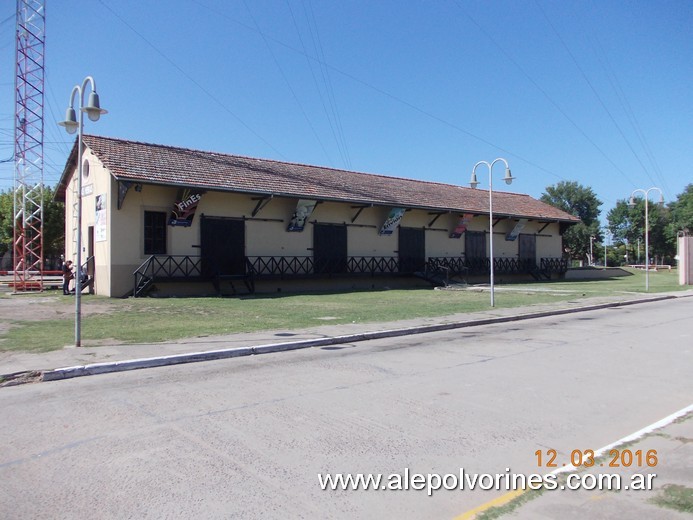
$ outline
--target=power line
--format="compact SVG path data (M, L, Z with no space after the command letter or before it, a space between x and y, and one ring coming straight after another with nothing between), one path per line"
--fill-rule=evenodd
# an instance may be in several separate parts
M595 53L616 96L620 103L623 110L628 118L629 122L635 133L660 183L664 187L667 192L671 191L659 165L649 145L636 116L620 83L612 65L597 34L592 34L592 42L596 44ZM595 10L597 5L594 5Z
M587 134L562 108L548 93L545 89L540 86L525 70L496 40L491 34L487 31L460 5L459 0L456 0L456 4L459 8L469 19L501 52L522 74L529 82L543 94L546 98L573 127L630 183L633 184L624 171L605 153L603 149L592 140Z
M250 132L264 143L283 159L288 160L284 155L249 125L218 98L187 72L164 53L131 25L102 0L98 0L100 4L141 39L150 47L191 82L235 119Z
M319 67L323 80L331 111L337 130L345 157L347 165L350 166L351 162L343 128L341 124L341 118L339 112L329 71L325 70L323 66L319 63ZM308 4L311 8L309 13L304 0L303 7L314 51L320 57L322 62L326 62L324 52L324 48L321 42L317 22L311 4Z
M403 105L431 119L465 135L519 160L537 169L562 180L566 180L562 176L548 169L541 166L522 156L496 144L463 128L458 125L417 106L412 103L401 98L328 63L323 59L308 55L301 50L267 34L266 38L277 44L298 54L302 55L328 69L333 71L386 97ZM254 28L219 11L211 8L201 3L197 0L192 0L197 4L204 8L214 12L228 19L234 23L250 31L255 31Z
M637 153L604 102L594 86L570 49L537 0L535 0L535 3L558 39L568 54L586 82L598 100L600 104L609 117L621 136L624 140L636 159L652 182L655 183L648 170L645 166Z
M333 163L323 143L303 107L303 106L278 60L267 40L264 34L252 13L245 0L243 0L244 5L254 23L257 31L261 36L266 47L293 97L312 132L324 153L329 163Z
M313 69L313 64L306 57L306 62L316 89L333 137L343 162L346 167L350 167L350 162L346 153L346 147L342 137L341 142L336 130L336 124L330 115L321 89ZM304 42L295 16L289 0L285 0L290 13L293 24L304 52L307 56L307 50ZM326 91L329 89L323 77ZM310 30L310 21L309 23L309 32ZM329 92L328 95L328 101L329 99Z

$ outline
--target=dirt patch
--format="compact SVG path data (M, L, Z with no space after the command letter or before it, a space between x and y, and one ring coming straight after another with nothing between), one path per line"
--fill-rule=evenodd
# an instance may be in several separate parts
M0 299L0 333L8 328L9 324L15 321L38 321L62 319L75 313L75 305L73 297L67 297L56 295L29 295L5 293ZM81 311L83 315L107 314L114 311L115 306L107 301L84 295L82 299Z

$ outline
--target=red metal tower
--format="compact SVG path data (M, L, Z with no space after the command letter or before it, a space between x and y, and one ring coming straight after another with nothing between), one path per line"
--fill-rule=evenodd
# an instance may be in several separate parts
M14 228L14 289L18 292L43 290L43 197L44 75L45 37L45 8L43 0L17 0L16 27L15 124Z

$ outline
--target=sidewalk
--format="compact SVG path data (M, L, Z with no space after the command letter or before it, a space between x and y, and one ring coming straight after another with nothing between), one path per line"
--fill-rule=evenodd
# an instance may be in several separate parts
M516 308L500 309L430 318L421 318L391 322L332 325L325 325L303 330L277 330L217 336L187 338L169 342L149 344L134 344L76 348L67 347L60 350L43 353L15 352L0 352L0 377L33 371L33 382L37 376L49 380L93 374L250 355L318 346L361 341L383 337L391 337L525 319L666 299L693 296L693 290L680 292L647 295L639 294L620 294L616 296L593 298ZM70 366L72 370L57 370Z
M665 520L690 519L693 511L693 411L689 411L686 415L661 428L644 435L634 442L626 444L617 449L619 454L628 450L633 454L633 464L629 467L607 467L614 456L604 459L604 467L593 468L589 471L580 472L594 475L619 474L624 485L630 485L632 476L654 474L652 490L640 490L626 489L622 486L620 490L562 490L548 491L520 506L516 510L499 517L508 520L565 520L580 519L605 520L626 518L631 519ZM651 468L647 466L644 454L656 450L657 464ZM636 453L640 450L643 455L642 464L638 466ZM477 518L484 519L480 513Z

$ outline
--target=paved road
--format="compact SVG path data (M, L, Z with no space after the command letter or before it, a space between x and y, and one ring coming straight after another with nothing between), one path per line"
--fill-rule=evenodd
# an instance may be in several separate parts
M458 473L462 466L467 473L537 473L535 450L553 448L562 453L604 446L693 402L692 298L675 300L440 333L260 356L0 389L3 426L0 435L0 518L451 518L502 493L489 491L439 491L429 498L424 491L331 492L318 489L318 472L405 473Z

